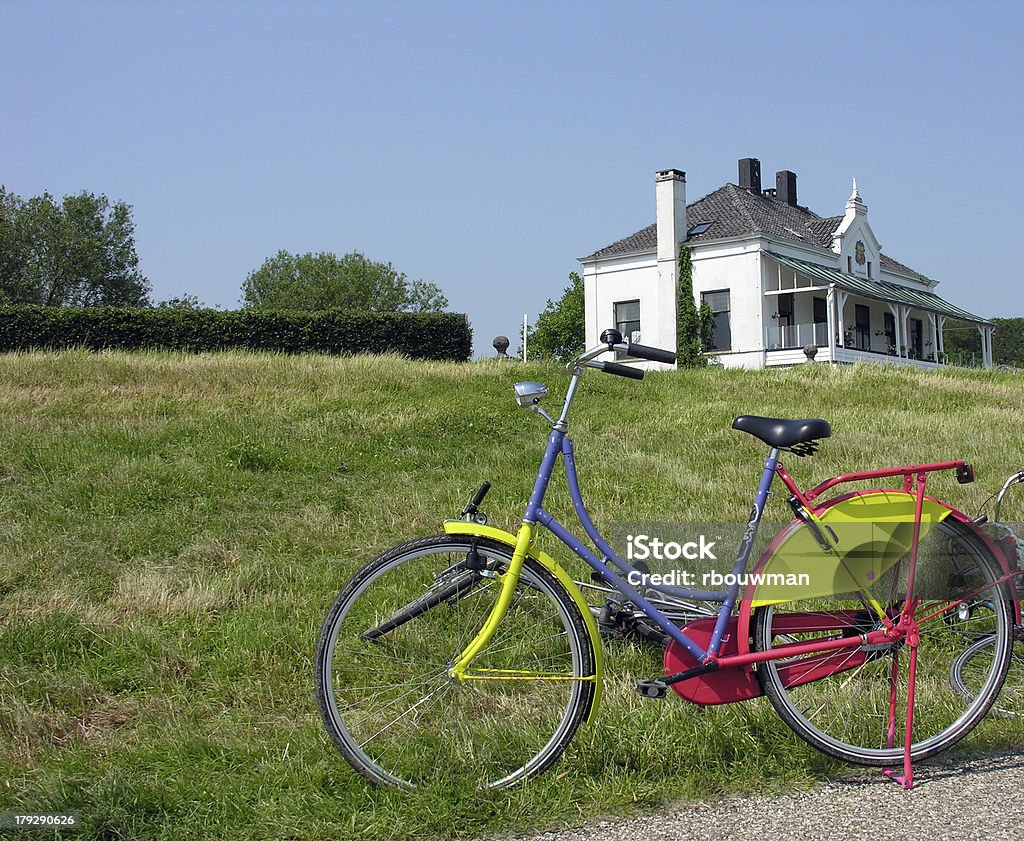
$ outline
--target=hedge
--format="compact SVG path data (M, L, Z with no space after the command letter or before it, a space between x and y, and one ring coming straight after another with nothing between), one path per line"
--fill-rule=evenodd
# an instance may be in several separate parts
M332 354L380 353L395 352L412 358L466 361L471 353L472 332L465 314L441 313L381 313L339 310L316 312L291 312L148 309L0 306L0 351L81 347L92 349L162 349L193 352L233 349L292 353L313 352Z

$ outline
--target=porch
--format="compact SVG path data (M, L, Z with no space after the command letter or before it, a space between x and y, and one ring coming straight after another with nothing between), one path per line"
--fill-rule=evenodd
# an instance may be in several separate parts
M943 330L947 317L975 324L982 335L983 367L991 367L993 325L944 301L933 293L888 282L849 275L834 269L771 253L775 265L768 265L763 283L765 366L780 366L806 363L805 346L818 348L814 361L836 363L868 362L879 364L910 364L925 368L938 368L946 365Z
M798 347L777 347L765 351L765 367L788 366L806 363L808 359L804 350L808 344L813 344L817 349L814 362L827 362L841 364L852 364L858 362L877 364L912 365L923 368L936 369L945 367L946 362L940 362L933 359L922 359L903 357L883 352L838 346L828 347L827 343L814 341L803 344ZM811 331L807 329L821 325L801 325L807 333Z

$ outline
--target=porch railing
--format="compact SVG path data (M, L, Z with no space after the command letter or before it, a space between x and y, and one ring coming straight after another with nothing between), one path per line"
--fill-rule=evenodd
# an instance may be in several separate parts
M801 324L786 325L772 324L767 327L766 348L770 350L801 348L807 345L812 344L818 347L824 347L828 345L828 323L799 323Z

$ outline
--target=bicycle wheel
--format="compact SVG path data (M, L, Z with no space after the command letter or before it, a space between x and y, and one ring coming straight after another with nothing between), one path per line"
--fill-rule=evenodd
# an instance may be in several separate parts
M918 761L944 751L966 735L988 711L1006 676L1012 640L1011 598L1005 585L994 585L1002 570L985 544L964 524L946 521L933 527L920 544L915 582L916 617L920 618L911 758ZM880 645L858 647L764 662L758 670L763 690L783 720L803 739L825 753L857 765L894 765L902 761L910 654L905 641ZM895 622L904 607L908 561L903 557L870 585L872 589L760 606L755 613L753 646L763 652L774 644L862 634L882 626L867 601L870 595ZM954 690L949 679L951 665L974 641L988 635L992 644L979 650L970 666L976 681L965 695ZM973 611L972 602L983 597L990 608Z
M1016 642L1012 649L1010 669L997 699L989 714L1010 718L1024 717L1024 626L1018 626L1015 630ZM990 656L989 649L997 642L993 636L986 635L974 642L955 659L950 669L950 682L955 690L967 698L976 693L984 677L984 667Z
M449 678L449 668L484 624L500 589L500 579L511 559L512 548L496 542L464 536L444 535L411 541L380 556L363 568L341 592L326 616L317 645L315 683L320 712L333 743L357 770L376 784L410 786L467 781L479 786L506 787L546 770L564 750L590 708L594 695L595 653L580 610L555 577L540 564L527 557L511 606L490 643L471 664L472 679Z

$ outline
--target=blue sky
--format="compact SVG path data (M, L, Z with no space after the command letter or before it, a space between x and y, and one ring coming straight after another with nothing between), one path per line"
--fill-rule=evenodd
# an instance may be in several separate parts
M821 215L841 214L855 176L884 252L941 282L940 295L985 317L1024 315L1024 281L1015 247L1022 221L1023 4L930 2L432 2L73 2L0 0L0 183L21 196L88 190L133 204L138 250L156 300L187 293L224 308L237 307L243 278L277 250L360 252L443 287L454 309L470 314L478 352L489 352L494 334L515 335L525 311L533 321L549 297L558 298L579 258L654 221L654 173L672 166L686 171L690 201L736 178L737 159L757 156L767 181L777 169L797 172L799 201Z

